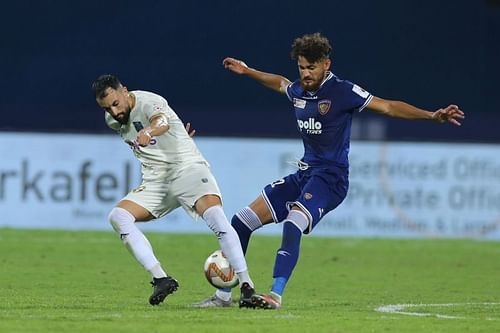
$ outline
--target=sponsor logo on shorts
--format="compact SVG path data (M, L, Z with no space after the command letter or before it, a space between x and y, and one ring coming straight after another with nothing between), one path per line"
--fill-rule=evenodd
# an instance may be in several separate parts
M304 195L304 199L307 200L309 200L313 197L311 193L306 192Z
M203 178L200 180L204 183L207 183L208 181L208 179L207 178Z
M321 115L324 115L329 112L331 105L331 100L326 99L318 102L318 110Z

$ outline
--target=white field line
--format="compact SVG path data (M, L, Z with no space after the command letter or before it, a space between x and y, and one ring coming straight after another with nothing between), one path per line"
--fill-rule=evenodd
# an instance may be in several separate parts
M482 303L454 303L432 304L401 304L387 305L381 306L375 309L376 312L386 313L407 315L423 317L434 317L446 319L466 319L462 316L453 316L444 314L440 314L420 312L413 312L406 310L414 307L446 307L469 306L487 306L500 305L500 302L484 302Z

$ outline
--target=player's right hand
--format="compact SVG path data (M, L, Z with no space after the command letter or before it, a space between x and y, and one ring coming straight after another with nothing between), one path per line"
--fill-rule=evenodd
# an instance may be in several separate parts
M142 147L144 147L148 146L152 138L151 134L149 133L151 132L146 129L141 129L143 130L140 130L136 139L137 144Z
M243 61L236 59L228 57L223 60L223 64L225 68L230 70L235 73L240 74L244 74L248 67Z

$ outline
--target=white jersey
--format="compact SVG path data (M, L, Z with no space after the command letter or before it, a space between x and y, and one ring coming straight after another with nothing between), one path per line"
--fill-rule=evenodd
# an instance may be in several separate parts
M130 92L135 96L135 105L131 111L128 124L122 125L115 120L112 116L106 113L106 122L109 127L117 131L123 139L133 150L135 155L141 163L142 169L143 179L151 179L163 176L167 176L172 169L176 169L190 163L202 162L208 164L197 148L194 142L185 129L184 125L175 112L169 106L167 101L162 97L154 93L143 91L134 91ZM145 147L140 147L135 141L140 130L150 126L150 120L160 114L165 114L169 128L167 132L161 135L152 137L149 145Z

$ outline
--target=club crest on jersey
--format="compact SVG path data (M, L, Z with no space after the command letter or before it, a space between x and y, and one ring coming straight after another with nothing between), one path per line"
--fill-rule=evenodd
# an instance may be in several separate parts
M324 115L329 112L331 105L331 100L330 100L325 99L318 102L318 110L321 115Z

